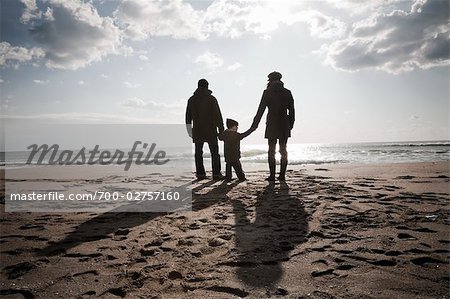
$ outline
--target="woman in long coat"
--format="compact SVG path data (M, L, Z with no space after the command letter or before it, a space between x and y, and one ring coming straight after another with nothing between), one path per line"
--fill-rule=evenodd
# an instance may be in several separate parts
M273 72L268 75L268 84L266 89L264 90L260 104L252 125L253 130L257 128L267 106L268 112L266 122L265 138L268 139L268 161L270 174L267 181L275 181L275 169L276 167L275 152L277 141L279 144L279 151L281 156L280 171L278 179L284 181L288 162L287 145L287 141L291 134L295 119L295 113L293 96L290 90L284 88L284 84L281 80L282 76L280 72Z

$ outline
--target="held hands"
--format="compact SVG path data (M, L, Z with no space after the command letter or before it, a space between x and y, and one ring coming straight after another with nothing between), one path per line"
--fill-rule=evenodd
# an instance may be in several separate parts
M219 133L218 132L217 136L219 140L223 140L223 132Z

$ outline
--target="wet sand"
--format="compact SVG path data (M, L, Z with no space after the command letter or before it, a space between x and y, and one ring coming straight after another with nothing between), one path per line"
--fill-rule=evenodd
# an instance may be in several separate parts
M450 226L449 162L432 163L362 165L348 164L291 166L286 182L270 184L263 180L268 172L245 166L248 181L227 183L206 180L193 183L193 211L162 213L6 213L2 204L0 249L1 298L284 298L449 298ZM135 178L122 178L100 171L92 176L98 184L107 185L121 184L132 190L146 184L169 183L175 186L185 183L174 177L140 174Z

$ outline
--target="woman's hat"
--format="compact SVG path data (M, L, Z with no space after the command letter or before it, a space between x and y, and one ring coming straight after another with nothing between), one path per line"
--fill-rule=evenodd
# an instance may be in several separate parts
M282 78L282 74L276 71L272 72L268 75L268 81L273 81L280 80Z

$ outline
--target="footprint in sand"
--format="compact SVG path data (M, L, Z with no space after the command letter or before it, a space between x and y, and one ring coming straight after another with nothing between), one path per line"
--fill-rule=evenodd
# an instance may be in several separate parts
M412 259L411 262L416 265L424 266L428 264L448 264L448 262L431 257L427 256L423 256L425 257L420 257Z
M208 245L212 247L218 247L224 245L226 242L222 239L217 238L213 238L209 240L208 241Z
M91 298L96 295L96 292L92 290L88 291L80 295L78 298L82 299L85 298Z
M355 267L354 265L350 264L340 264L342 265L338 265L335 269L336 270L346 271L351 269Z
M116 230L114 234L117 236L125 236L129 234L130 230L131 229L125 228L118 228L120 229Z
M403 240L417 240L417 238L413 236L406 233L400 233L396 236L400 239Z
M140 253L141 255L146 257L149 256L154 256L160 253L159 252L159 251L155 249L150 249L142 248L140 251Z
M414 176L407 175L405 176L399 176L394 179L403 179L408 180L413 179L416 177Z
M322 271L315 271L311 272L311 276L315 277L319 277L321 276L334 274L334 269L330 268L331 269L327 269Z
M99 274L100 273L96 270L90 270L82 272L81 272L73 274L72 273L72 277L82 276L87 275L91 275L98 276Z
M24 262L12 265L11 265L4 268L3 270L6 274L9 280L10 279L15 279L24 275L32 270L37 268L38 265L34 263L30 262Z
M11 297L9 298L16 298L33 299L35 298L34 294L31 291L23 289L3 289L5 290L0 290L0 297L9 296Z
M111 294L119 297L124 298L126 297L127 293L125 289L126 288L120 287L118 288L113 288L109 289L103 293L99 295L99 297L104 296L107 298L111 298L111 296L107 294Z

